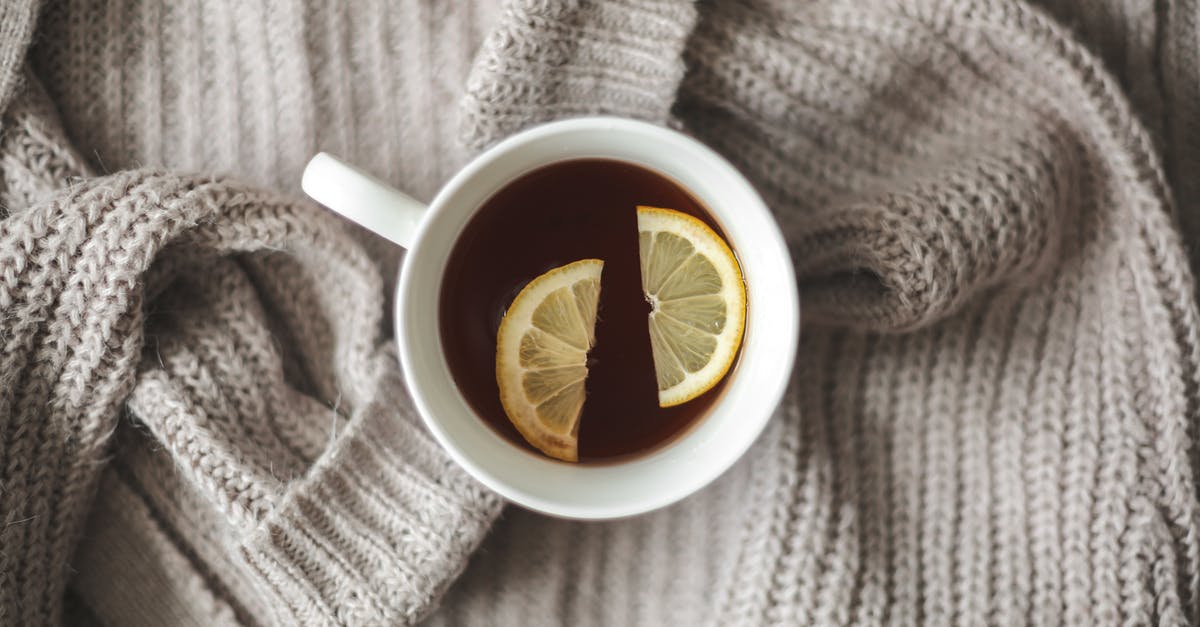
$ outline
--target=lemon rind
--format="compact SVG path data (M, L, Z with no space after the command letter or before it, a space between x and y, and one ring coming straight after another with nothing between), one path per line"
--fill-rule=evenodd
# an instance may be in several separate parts
M658 392L659 407L673 407L690 401L709 391L723 379L735 362L745 330L747 303L744 280L738 260L724 239L705 223L694 216L674 210L654 207L638 206L638 234L645 232L666 232L685 237L699 253L708 258L722 280L723 290L719 293L726 298L726 325L720 335L714 335L718 341L713 354L721 357L712 360L696 373L687 373L683 381Z
M555 290L574 285L580 281L600 278L604 263L601 259L583 259L548 271L528 283L516 296L505 313L497 335L496 374L501 403L510 421L527 442L550 457L565 461L574 462L578 460L577 439L579 415L576 416L571 431L566 436L534 428L540 421L536 413L536 406L524 396L522 376L531 369L520 367L519 354L521 340L532 325L533 313L546 297ZM561 364L586 366L586 350L578 364Z

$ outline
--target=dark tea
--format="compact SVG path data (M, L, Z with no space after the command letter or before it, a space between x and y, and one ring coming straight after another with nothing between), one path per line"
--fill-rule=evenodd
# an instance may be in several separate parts
M535 452L509 420L501 403L496 374L497 332L507 307L530 280L558 266L586 258L604 260L594 346L587 355L586 397L578 427L578 457L580 462L613 460L653 450L678 437L709 410L729 378L728 373L710 391L675 407L660 408L647 319L652 307L643 295L636 208L640 205L667 207L696 217L721 235L719 227L698 201L670 179L630 163L601 159L578 159L552 164L533 171L508 184L484 203L459 237L444 271L439 306L440 332L445 355L458 388L480 418L515 445Z

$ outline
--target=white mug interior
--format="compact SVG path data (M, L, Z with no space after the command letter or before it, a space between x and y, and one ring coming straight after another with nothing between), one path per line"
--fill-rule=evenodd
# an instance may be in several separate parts
M419 226L403 262L396 296L395 323L401 361L412 397L432 433L458 464L491 489L522 506L557 516L586 519L629 516L665 506L691 494L722 474L747 450L766 425L784 394L793 366L799 334L799 303L791 260L777 224L752 186L724 159L692 138L654 125L624 119L592 117L550 123L515 135L486 151L455 176L434 199ZM443 271L458 237L479 207L504 185L537 168L554 162L580 158L610 158L636 164L673 179L703 204L723 229L742 266L748 297L747 323L741 354L720 397L698 423L670 443L650 453L613 463L571 464L537 455L506 440L477 416L457 388L442 349L438 311Z

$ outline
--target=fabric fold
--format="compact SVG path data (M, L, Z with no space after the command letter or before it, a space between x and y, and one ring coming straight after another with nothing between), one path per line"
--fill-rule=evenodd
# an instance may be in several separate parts
M702 16L685 54L689 65L675 110L687 130L731 158L759 189L777 216L792 249L807 323L889 332L908 331L940 321L1000 288L1027 289L1059 261L1063 228L1078 220L1080 190L1093 176L1081 151L1083 129L1064 107L1026 103L1002 85L1029 80L1003 50L991 57L978 50L966 51L932 33L906 6L860 12L840 3L797 8L770 2L713 4ZM987 32L982 25L958 24L962 33Z
M811 215L794 223L790 243L798 277L803 287L806 318L810 322L891 332L906 331L935 323L988 292L1006 288L1023 289L1040 281L1059 258L1063 226L1078 219L1078 188L1084 175L1077 144L1068 133L1035 128L1008 137L994 137L975 154L963 156L959 162L937 163L946 155L932 155L922 169L891 185L879 184L880 191L860 190L826 206L814 207Z
M468 78L462 103L461 136L468 145L479 149L534 124L569 117L600 114L630 117L660 123L668 122L677 87L686 71L682 53L698 13L692 0L621 0L617 2L517 0L506 3L500 25L486 38Z

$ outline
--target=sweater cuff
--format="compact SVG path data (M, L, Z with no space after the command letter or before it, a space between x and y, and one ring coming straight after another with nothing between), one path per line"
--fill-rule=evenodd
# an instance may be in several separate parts
M500 22L484 43L469 77L463 102L462 140L474 148L483 148L508 135L535 124L573 116L604 114L636 118L658 123L668 123L677 88L685 73L683 51L697 19L697 9L690 0L615 0L600 3L548 2L537 0L515 0L507 4Z
M284 624L314 624L334 621L344 624L389 624L414 622L431 611L445 589L461 571L501 508L501 500L470 478L450 460L416 418L394 368L383 379L375 400L358 413L330 450L303 480L297 482L241 549L248 564L257 571L266 593L281 613L276 622Z

